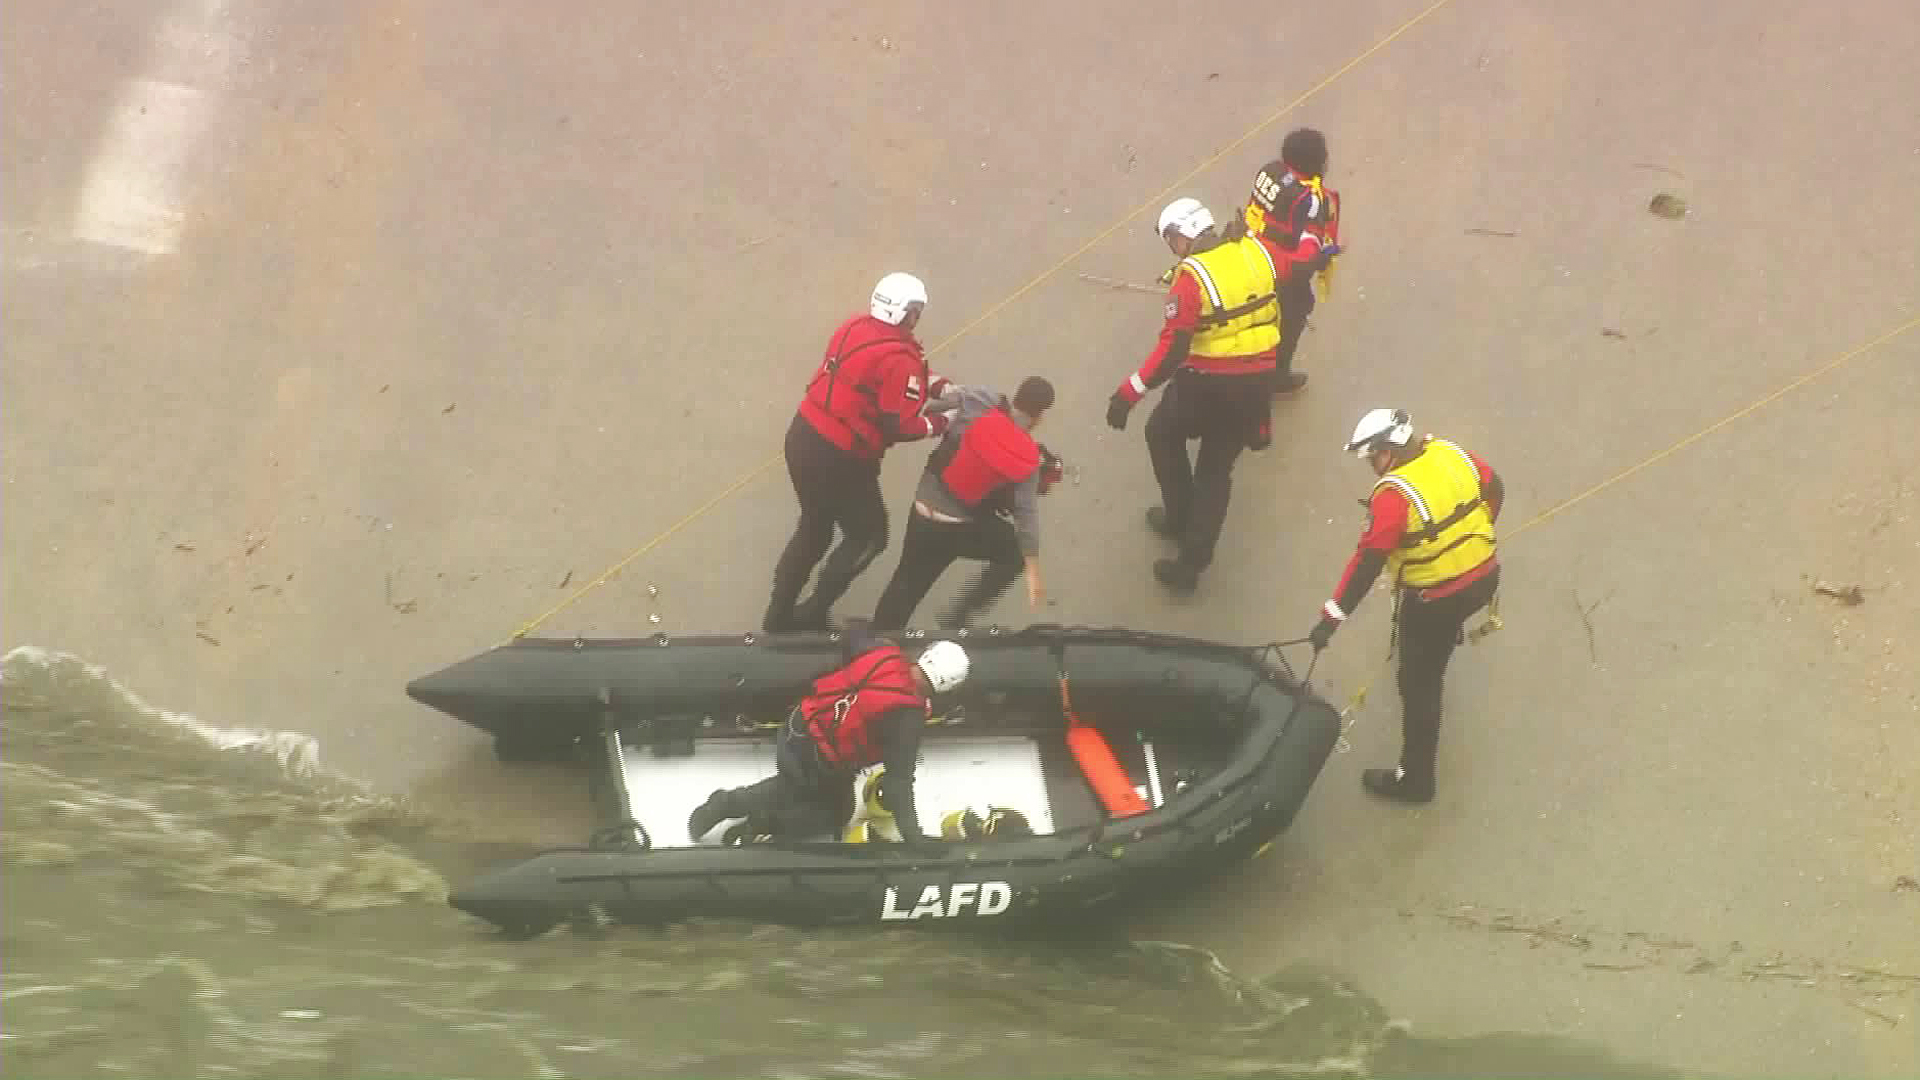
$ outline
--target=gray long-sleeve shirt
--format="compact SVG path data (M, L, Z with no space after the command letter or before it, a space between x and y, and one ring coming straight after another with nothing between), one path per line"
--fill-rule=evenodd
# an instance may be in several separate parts
M964 437L974 420L1000 407L1006 397L998 392L978 387L951 387L928 407L929 412L943 411L957 407L957 413L943 438L956 441ZM1023 554L1030 557L1038 555L1040 538L1038 506L1039 474L1037 469L1034 474L1013 487L1011 517ZM971 520L976 512L961 504L946 489L935 472L930 469L922 473L915 499L934 511L951 518ZM1029 424L1017 410L1012 417L1025 428Z

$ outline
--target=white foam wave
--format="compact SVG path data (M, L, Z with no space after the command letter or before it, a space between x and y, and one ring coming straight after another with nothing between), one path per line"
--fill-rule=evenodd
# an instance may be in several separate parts
M195 735L217 750L259 753L273 757L285 773L302 778L313 778L321 774L319 742L305 733L275 730L219 727L202 722L192 715L153 707L132 690L114 679L103 667L68 653L33 645L22 645L9 650L0 661L0 666L9 677L18 667L36 668L51 674L78 674L108 687L127 707L148 720ZM333 775L327 778L338 781L346 778Z

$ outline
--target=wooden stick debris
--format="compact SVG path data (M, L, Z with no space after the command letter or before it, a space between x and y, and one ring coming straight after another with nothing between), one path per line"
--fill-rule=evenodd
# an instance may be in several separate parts
M1881 1021L1891 1027L1897 1027L1900 1019L1870 1007L1858 1001L1847 999L1843 999L1850 1006L1872 1017Z
M1127 290L1151 294L1158 296L1165 295L1166 290L1160 287L1139 284L1122 280L1084 273L1079 273L1079 279L1117 290Z

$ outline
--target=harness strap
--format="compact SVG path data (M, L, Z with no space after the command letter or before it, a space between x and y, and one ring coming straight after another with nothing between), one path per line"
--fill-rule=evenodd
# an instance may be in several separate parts
M1220 325L1252 313L1277 300L1277 293L1268 293L1256 297L1242 304L1199 317L1196 323L1202 327L1210 327Z
M1423 565L1433 561L1457 547L1468 540L1478 538L1491 541L1492 538L1477 532L1471 532L1462 535L1438 551L1429 556L1418 558L1403 558L1402 567Z
M845 339L854 326L850 323L840 331L833 354L824 364L822 373L829 377L828 385L822 408L831 415L831 404L840 369L846 360L866 348L901 340L896 338L877 338L843 351ZM930 380L930 366L923 354L921 361L922 400L924 401L924 388ZM877 404L878 396L877 391L873 387L856 384L855 390ZM819 375L812 382L817 385Z
M1431 522L1420 529L1405 534L1400 543L1402 547L1411 547L1432 540L1444 531L1462 520L1473 511L1483 505L1484 499L1477 494L1475 497L1459 505L1443 518Z

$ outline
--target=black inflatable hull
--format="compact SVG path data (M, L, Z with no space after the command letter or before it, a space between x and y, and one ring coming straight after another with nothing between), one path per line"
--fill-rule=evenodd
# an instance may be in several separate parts
M1264 850L1292 822L1339 736L1338 710L1296 680L1270 650L1122 630L1036 626L1017 632L976 632L960 637L972 656L972 673L957 705L1007 729L1059 727L1061 672L1066 672L1076 713L1117 717L1171 736L1216 743L1217 760L1193 783L1140 816L1071 823L1049 835L987 842L949 842L933 855L896 845L804 841L643 849L603 845L553 850L484 875L453 894L452 904L517 934L537 933L568 920L601 918L656 926L693 917L731 917L807 925L941 926L1087 918L1088 913L1138 897L1191 888L1193 881ZM609 766L600 738L612 730L659 753L691 752L693 738L725 738L785 713L810 680L833 666L840 645L833 635L609 641L529 639L494 649L409 684L409 696L494 734L504 757L543 757L583 751Z

